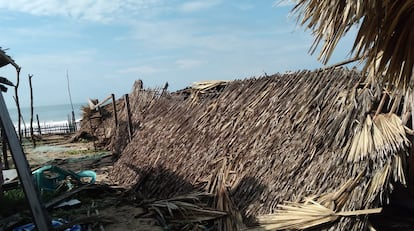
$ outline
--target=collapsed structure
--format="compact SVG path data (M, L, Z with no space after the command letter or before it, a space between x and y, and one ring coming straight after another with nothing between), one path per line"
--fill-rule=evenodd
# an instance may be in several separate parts
M108 117L100 119L100 126L90 132L100 139L106 139L107 148L115 151L119 158L114 165L111 175L116 183L133 187L142 198L166 198L194 191L208 192L230 200L232 208L243 216L245 225L258 225L266 229L303 229L317 226L327 230L363 230L369 226L368 214L380 212L380 208L387 203L395 185L407 185L407 173L412 177L413 158L409 155L412 141L413 91L404 97L398 94L390 95L378 85L368 84L358 71L345 69L329 69L312 71L300 71L288 74L234 81L219 89L219 94L197 99L135 88L129 97L134 131L130 142L126 129L126 115L122 99L117 102L119 126L114 128L111 107L104 107ZM85 131L89 130L87 118L84 122Z

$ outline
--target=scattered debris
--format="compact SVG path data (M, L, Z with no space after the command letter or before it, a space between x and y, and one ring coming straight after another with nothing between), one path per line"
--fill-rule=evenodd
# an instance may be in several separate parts
M2 170L3 177L4 181L4 185L6 185L13 182L14 180L15 182L18 178L18 175L16 169L9 169L5 170Z
M57 208L65 207L69 207L77 205L80 205L81 203L82 202L77 199L70 199L72 200L65 201L53 207L56 209Z
M13 229L13 231L33 231L37 230L35 225L33 223L29 223L29 224L24 225ZM52 220L52 227L56 229L68 223L68 222L62 219L57 219L59 220ZM64 229L64 231L80 231L82 230L80 225L72 225L69 227Z
M65 188L70 191L74 186L73 184L86 184L84 183L93 184L96 179L96 174L94 171L86 170L81 171L76 173L72 171L63 169L56 166L51 165L47 165L38 169L32 172L38 189L42 193L46 191L54 192L60 189Z

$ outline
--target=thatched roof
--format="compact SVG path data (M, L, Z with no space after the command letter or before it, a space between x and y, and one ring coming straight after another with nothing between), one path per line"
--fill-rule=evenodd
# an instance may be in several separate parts
M382 1L372 0L359 1L337 0L329 0L325 1L317 0L300 0L294 9L294 12L298 13L300 23L312 29L315 38L315 42L312 51L323 41L320 58L326 63L341 38L354 26L358 26L358 33L353 46L352 51L354 56L360 59L365 66L363 71L367 71L371 79L375 79L387 83L390 89L406 89L410 87L414 84L413 72L414 62L414 53L411 46L414 42L414 35L412 28L414 21L414 0L386 0Z
M301 71L296 73L230 82L218 97L195 102L190 100L178 100L170 95L162 96L144 91L138 91L131 94L133 117L136 126L132 140L122 144L120 156L111 173L115 182L126 185L133 185L144 198L166 198L196 190L209 191L212 184L217 181L217 175L225 183L229 196L248 224L253 224L260 215L277 212L281 214L309 202L325 207L323 220L321 228L335 230L360 230L367 227L367 218L361 210L381 207L389 196L392 182L404 182L404 164L409 143L398 115L404 115L403 122L407 121L412 109L407 107L412 101L406 99L403 107L388 98L378 86L362 84L366 81L357 71L344 69L331 70ZM125 140L126 131L119 128L113 143ZM283 206L284 201L290 201L293 205ZM225 169L225 173L218 174L218 169Z

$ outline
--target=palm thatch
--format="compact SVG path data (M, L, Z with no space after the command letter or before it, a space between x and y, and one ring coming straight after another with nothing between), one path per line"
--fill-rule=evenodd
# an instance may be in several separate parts
M257 218L267 214L273 214L287 208L284 204L295 207L321 205L330 210L329 222L315 222L321 229L340 230L360 230L367 227L367 214L380 209L387 201L395 183L405 183L408 147L412 144L408 140L406 122L412 120L413 99L390 94L374 83L366 84L367 79L354 70L338 69L302 71L288 74L229 82L218 96L197 101L184 100L178 96L140 91L131 94L131 109L135 126L132 141L116 148L117 140L125 140L126 130L118 129L111 142L121 155L115 164L111 174L115 183L133 186L137 192L145 198L165 199L197 190L216 194L215 209L224 210L236 220L239 212L247 225L257 224Z
M227 215L226 213L208 208L201 203L201 198L203 197L210 196L207 194L194 193L192 194L184 195L167 199L147 202L141 205L144 208L157 217L162 226L170 230L206 230L206 225L204 223Z
M414 0L386 0L382 1L370 0L356 0L352 1L344 0L330 0L326 1L314 0L299 0L293 12L297 13L301 24L311 28L315 37L315 41L311 49L313 53L320 43L324 41L319 58L325 63L329 60L333 51L341 38L354 26L358 25L359 27L352 50L354 57L360 58L365 65L364 71L367 71L371 79L374 78L380 82L387 83L390 89L406 89L413 85L414 53L411 46L414 42L414 33L411 28L414 22Z
M102 148L110 150L119 155L121 149L125 147L129 139L123 131L127 130L127 117L125 99L124 96L116 101L116 111L114 111L113 105L109 103L93 109L91 109L90 105L82 107L82 118L79 131L77 133L73 138L73 140L84 138L95 140L96 146ZM149 89L146 90L142 89L142 83L140 80L135 82L132 91L129 95L131 102L133 126L138 127L140 126L139 122L146 113L147 108L151 106L162 94L163 88ZM119 118L119 124L115 127L114 116L115 112ZM93 100L95 105L99 102L97 100Z

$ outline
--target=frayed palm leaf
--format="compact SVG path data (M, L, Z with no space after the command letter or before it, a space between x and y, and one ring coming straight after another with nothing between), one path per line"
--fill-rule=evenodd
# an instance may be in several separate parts
M348 162L358 162L367 158L367 156L372 159L382 158L383 159L388 159L387 155L391 153L395 153L401 150L403 150L409 145L409 141L406 136L405 129L400 118L394 114L379 114L372 120L370 115L367 115L366 119L362 126L362 129L354 135L351 147L348 154Z
M359 183L361 179L365 174L365 171L361 171L356 177L349 180L344 184L337 191L319 196L311 196L306 198L300 202L286 202L281 205L277 205L278 209L276 213L272 214L264 215L258 217L258 223L260 224L260 228L252 230L275 230L296 229L301 230L315 227L336 221L339 218L345 216L353 216L364 215L381 212L381 208L371 209L367 209L352 211L341 211L346 202L349 200L350 194Z
M379 1L369 0L366 1L360 0L349 1L345 0L331 0L327 1L313 0L300 0L294 10L299 16L300 23L312 29L315 37L315 41L311 48L312 54L321 42L325 42L322 46L319 58L325 63L329 60L333 51L341 38L354 26L360 23L358 32L352 50L354 57L362 57L365 64L364 70L368 71L371 78L381 78L393 87L406 89L413 77L414 55L413 49L411 45L414 41L414 34L412 27L414 20L414 0Z
M369 209L341 212L336 212L324 206L313 200L302 202L303 203L287 202L283 205L278 206L279 210L277 213L258 217L258 221L262 230L284 230L289 229L302 230L312 228L336 221L338 218L346 216L353 216L373 214L382 212L382 208Z
M232 162L226 157L216 160L217 167L215 171L210 175L210 180L206 186L206 190L214 196L213 200L210 203L212 208L216 209L220 211L224 211L229 215L222 219L216 221L215 230L222 231L236 231L241 230L244 226L242 218L240 212L235 205L230 196L229 188L232 184L231 169Z
M216 219L227 215L227 213L203 206L200 201L200 197L211 196L205 193L195 193L187 195L175 197L163 200L154 201L150 203L144 205L144 207L158 215L161 220L161 223L168 224L180 224L199 223Z

